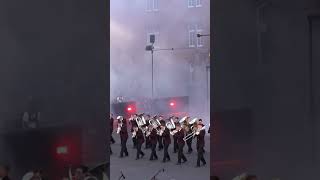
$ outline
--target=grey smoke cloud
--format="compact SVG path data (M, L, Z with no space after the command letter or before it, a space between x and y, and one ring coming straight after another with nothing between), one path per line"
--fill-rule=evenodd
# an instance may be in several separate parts
M123 96L132 99L143 97L151 97L151 52L145 51L145 47L148 43L147 35L148 29L156 27L159 32L159 36L156 36L156 48L178 48L173 51L158 51L154 52L154 91L156 97L190 96L190 113L196 116L204 116L205 112L207 96L206 60L202 56L199 60L195 60L194 55L200 50L188 48L187 22L188 18L186 15L188 8L181 8L179 13L177 11L168 14L171 6L175 6L175 2L170 3L159 11L166 11L165 15L151 20L145 12L145 1L111 0L111 24L110 59L111 87L110 96L112 100L119 96ZM193 67L189 64L193 61Z

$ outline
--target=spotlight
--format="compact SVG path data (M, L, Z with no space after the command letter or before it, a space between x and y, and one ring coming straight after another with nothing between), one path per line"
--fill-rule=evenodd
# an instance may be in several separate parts
M127 110L127 111L131 112L132 111L132 107L128 107Z

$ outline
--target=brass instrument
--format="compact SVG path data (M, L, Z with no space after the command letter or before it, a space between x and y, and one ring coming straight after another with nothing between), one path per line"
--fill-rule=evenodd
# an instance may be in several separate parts
M116 132L118 134L120 133L123 124L122 120L123 121L123 117L122 116L119 116L117 118L118 121L120 121L118 122L118 126L117 126L117 132ZM120 123L119 122L120 122Z
M192 129L192 133L189 134L184 137L183 140L186 141L189 139L194 137L194 136L199 134L201 130L205 129L205 126L204 126L200 129L196 128L198 127L193 127Z
M139 127L140 127L146 124L144 117L143 116L141 117L136 117L135 120L138 126Z
M170 121L168 123L167 121L165 125L169 130L171 135L173 135L178 131L174 129L177 127L175 125L174 119L173 118L175 117L170 117Z
M182 128L186 129L189 125L190 117L188 116L187 116L183 117L183 118L179 120L179 124L180 123Z
M172 135L174 135L179 131L177 130L172 130L174 131L170 131L171 136Z

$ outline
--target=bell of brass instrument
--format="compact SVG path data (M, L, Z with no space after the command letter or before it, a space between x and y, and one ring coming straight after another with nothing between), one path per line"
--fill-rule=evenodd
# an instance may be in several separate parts
M175 125L174 121L172 120L174 119L169 119L171 120L164 125L170 130L170 131L176 128Z
M189 120L189 125L194 125L196 122L197 124L198 118L193 118L190 122Z
M146 125L146 122L143 116L141 117L136 117L135 120L139 128L140 128L145 125Z
M160 134L160 131L156 128L159 127L161 125L160 121L157 119L150 119L149 122L149 124L153 126L153 128L154 126L157 131L157 134Z
M187 116L184 117L179 120L179 121L180 124L184 124L186 122L187 118L190 118Z
M118 116L117 119L119 122L118 121L117 132L115 133L119 134L121 130L123 123L123 117L122 116Z

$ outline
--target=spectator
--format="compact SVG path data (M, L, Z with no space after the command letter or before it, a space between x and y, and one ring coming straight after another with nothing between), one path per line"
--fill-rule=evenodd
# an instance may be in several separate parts
M9 175L9 170L10 170L8 166L0 165L0 179L3 180L10 180Z
M220 180L219 177L215 176L212 176L211 180Z

